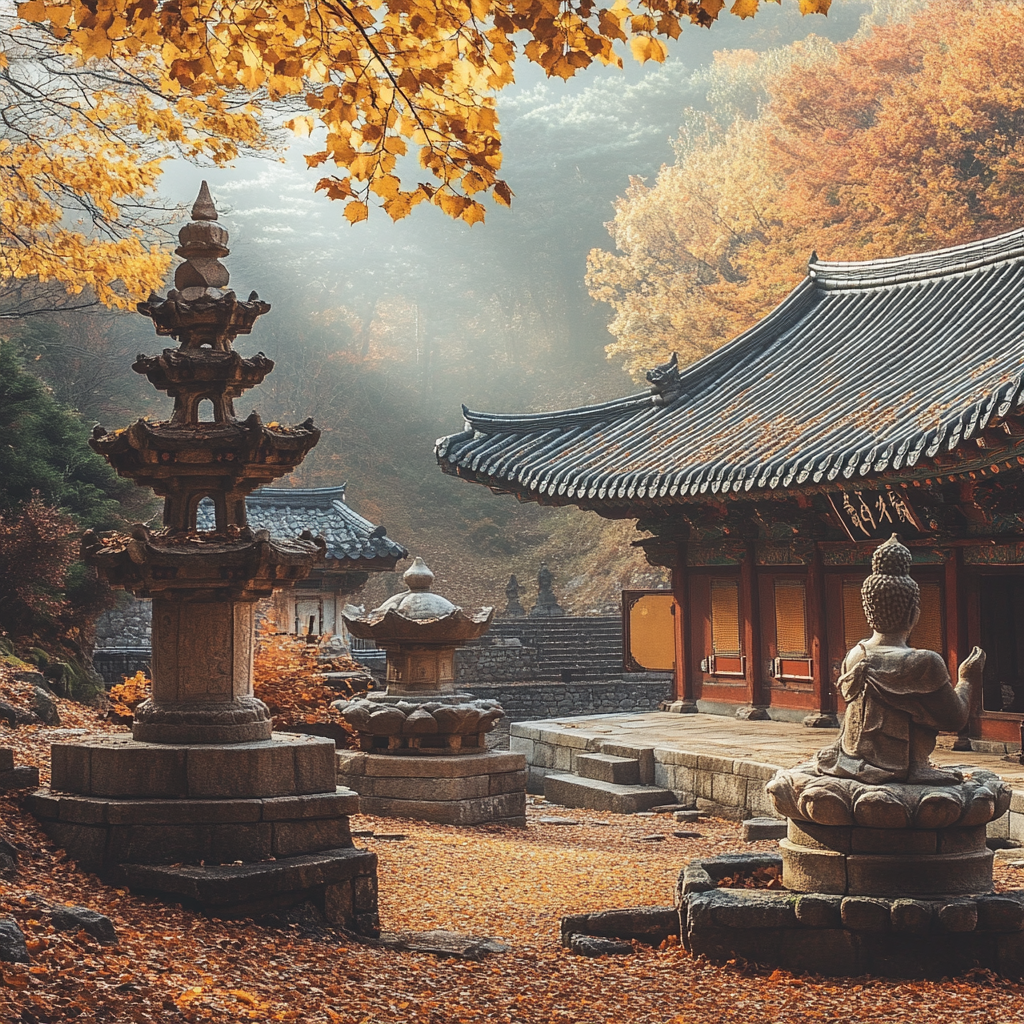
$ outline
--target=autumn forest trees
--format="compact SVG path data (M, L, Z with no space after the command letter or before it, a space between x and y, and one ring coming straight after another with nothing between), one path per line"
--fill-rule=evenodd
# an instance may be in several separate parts
M843 0L825 18L799 19L792 0L745 20L757 3L669 0L607 5L505 0L267 3L139 4L125 0L30 0L0 26L0 331L59 403L109 427L160 409L126 370L133 354L154 344L140 317L67 312L99 301L123 309L163 285L180 216L160 194L161 170L175 153L212 164L283 143L286 120L302 133L310 174L274 177L227 194L233 287L258 289L275 307L252 341L279 363L268 393L251 396L269 418L318 420L325 436L293 482L306 487L348 481L355 506L425 555L467 602L490 603L511 570L528 579L546 556L570 583L625 551L635 558L605 572L607 592L643 564L623 532L605 534L563 512L523 507L439 476L431 465L430 442L459 424L459 405L508 410L552 408L611 398L630 389L623 364L637 376L674 350L691 360L726 342L777 303L805 272L812 249L824 259L865 258L993 234L1021 222L1021 4L879 0L868 26L850 40L867 5ZM589 581L562 595L581 612L608 607L609 596ZM560 80L591 62L614 61L616 47L626 56L626 73L595 69L580 87ZM666 44L669 61L640 75L628 53L658 58ZM35 319L23 314L62 305L66 311Z
M805 274L812 251L829 260L860 260L936 248L1006 231L1024 223L1024 10L1019 3L940 3L927 4L906 21L874 26L847 43L805 42L771 54L736 51L721 53L709 77L720 101L714 115L688 125L676 143L676 158L651 184L634 178L608 227L618 251L593 250L589 263L590 294L612 306L610 357L623 359L636 374L677 350L687 362L701 357L747 328L776 305ZM761 103L752 110L749 97L761 92Z

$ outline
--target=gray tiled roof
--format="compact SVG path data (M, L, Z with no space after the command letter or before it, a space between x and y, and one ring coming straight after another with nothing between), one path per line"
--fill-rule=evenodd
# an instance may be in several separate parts
M465 410L466 429L436 442L436 457L444 470L532 500L601 506L697 500L703 495L770 491L804 485L839 486L852 478L913 479L935 473L933 457L956 450L958 465L986 467L991 460L981 445L967 442L1024 404L1024 230L931 253L857 263L810 262L806 279L765 319L718 351L681 371L666 395L650 391L603 404L544 414L504 415Z
M393 567L395 561L407 556L407 550L387 536L370 537L377 527L354 511L345 501L345 485L334 487L302 489L296 488L261 488L246 498L248 524L254 530L267 529L274 537L295 538L305 530L323 537L327 545L327 558L342 561L381 561L381 569ZM210 530L214 528L213 503L205 500L199 508L197 527L201 530Z

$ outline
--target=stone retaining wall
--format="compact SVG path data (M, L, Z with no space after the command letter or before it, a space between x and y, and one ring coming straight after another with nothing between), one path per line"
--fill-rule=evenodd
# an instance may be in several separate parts
M565 617L556 618L495 619L487 634L457 651L455 666L457 684L468 686L481 682L515 682L556 681L567 683L585 680L606 680L621 677L623 669L622 630L621 618L617 616Z
M607 681L571 683L516 683L494 684L467 680L466 684L477 698L498 700L512 723L531 719L583 715L656 711L660 702L671 698L672 681L670 676L625 676Z
M97 621L95 645L97 649L111 648L118 649L145 649L148 653L151 643L151 627L152 605L150 600L140 600L127 595L122 595L117 606L102 613Z

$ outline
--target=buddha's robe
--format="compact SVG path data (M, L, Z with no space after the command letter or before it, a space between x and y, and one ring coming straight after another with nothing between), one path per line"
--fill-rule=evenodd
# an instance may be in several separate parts
M862 643L847 654L837 686L847 704L841 735L834 744L819 751L813 761L819 773L874 784L906 781L916 748L925 762L939 731L959 731L968 722L969 700L954 690L943 658L933 651L901 647L867 646Z

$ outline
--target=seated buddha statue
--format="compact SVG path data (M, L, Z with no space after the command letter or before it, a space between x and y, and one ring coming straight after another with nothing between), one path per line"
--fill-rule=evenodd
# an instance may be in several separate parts
M895 534L872 555L872 573L861 587L864 610L873 634L850 650L844 659L837 685L847 706L842 729L835 743L819 751L809 767L817 773L874 785L895 782L944 786L960 783L964 778L958 771L938 769L929 762L939 731L958 732L966 725L970 712L972 688L980 685L986 654L977 646L959 668L958 683L954 688L944 660L937 652L909 647L908 638L920 616L919 586L909 575L912 555Z

